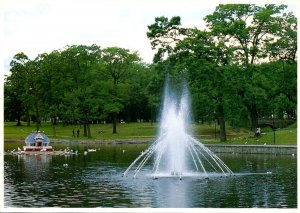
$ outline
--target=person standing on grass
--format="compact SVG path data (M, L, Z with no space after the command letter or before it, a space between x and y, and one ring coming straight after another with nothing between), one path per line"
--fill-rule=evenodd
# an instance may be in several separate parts
M73 137L75 137L75 130L73 128L72 134L73 132Z
M255 135L257 139L259 137L261 133L261 129L258 127L256 130Z
M78 128L77 133L77 137L79 137L80 130Z

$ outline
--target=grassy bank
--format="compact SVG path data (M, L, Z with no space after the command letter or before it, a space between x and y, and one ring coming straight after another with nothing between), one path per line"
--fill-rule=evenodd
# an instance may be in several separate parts
M64 126L59 122L55 127L56 136L54 136L52 127L50 123L42 123L41 130L45 132L51 139L74 140L82 140L86 141L91 140L102 140L106 141L113 140L153 140L156 138L158 129L158 123L128 123L118 124L117 128L118 134L112 134L112 124L95 124L91 125L91 133L92 137L90 140L83 136L83 126L75 125L70 125ZM227 144L274 144L274 133L270 128L263 129L264 134L260 137L258 139L253 136L253 133L245 129L236 129L231 127L227 127ZM203 125L191 125L192 129L193 135L204 143L210 143L219 144L219 126L205 124ZM15 123L9 122L4 122L4 140L24 140L29 133L35 129L35 124L29 127L25 125L21 126L16 126ZM297 145L297 128L295 123L287 128L281 129L275 132L275 144L280 145ZM80 131L79 138L76 132L79 128ZM73 128L75 132L75 137L73 137Z
M65 125L58 123L55 127L55 136L54 134L52 126L50 123L42 123L40 130L44 132L51 139L76 140L114 140L118 139L123 140L134 139L132 140L145 139L154 139L156 135L157 125L155 124L151 125L150 123L130 123L118 124L117 128L118 134L112 134L112 124L94 124L90 125L90 128L92 137L89 139L83 136L84 131L83 126L77 125ZM20 126L16 126L15 123L7 122L4 125L4 139L20 139L24 140L29 133L35 129L35 124L29 127L25 125ZM80 132L77 138L77 132L78 128ZM75 132L75 137L73 137L73 128Z

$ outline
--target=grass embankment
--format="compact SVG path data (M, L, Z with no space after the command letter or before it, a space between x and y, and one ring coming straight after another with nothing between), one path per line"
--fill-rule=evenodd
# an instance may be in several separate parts
M103 140L107 141L112 140L134 140L138 141L143 140L154 140L157 135L158 124L142 123L130 123L118 124L117 128L118 134L112 134L112 124L96 124L90 125L92 138L90 140L83 136L83 127L78 125L70 125L64 126L60 123L56 125L56 136L53 135L52 127L50 123L42 123L40 130L45 132L51 139L74 140L86 141L91 140ZM264 133L260 138L255 138L253 133L245 129L235 129L231 127L227 127L227 143L219 143L219 128L217 125L215 133L215 125L204 125L192 125L192 130L195 137L199 139L204 143L211 144L257 144L261 145L266 144L270 145L274 143L274 134L272 130L267 128L262 130ZM15 123L7 122L4 125L4 140L24 140L31 131L35 129L35 124L29 127L25 125L21 126L16 126ZM280 145L297 145L297 128L296 123L286 128L275 131L275 144ZM77 137L77 133L78 128L80 131L79 137ZM73 128L75 132L75 137L72 136Z

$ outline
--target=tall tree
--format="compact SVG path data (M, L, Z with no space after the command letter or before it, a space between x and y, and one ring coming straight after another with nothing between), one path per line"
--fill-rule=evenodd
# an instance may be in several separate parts
M14 57L10 64L11 68L10 67L11 75L7 77L7 84L5 84L10 86L9 90L11 95L10 95L12 102L13 100L13 105L12 105L15 111L15 115L17 120L17 126L21 125L21 118L23 109L26 103L26 99L28 98L28 88L25 87L27 80L31 77L27 75L27 69L28 71L27 63L30 61L26 54L22 53L17 53Z
M43 116L51 119L52 129L53 135L56 136L56 132L55 127L57 119L60 111L59 106L62 100L64 89L62 86L61 81L62 63L61 56L59 51L54 51L49 54L45 53L38 56L36 60L40 62L40 72L37 77L37 83L39 86L38 91L39 89L39 98L42 100L40 104L41 106L41 113Z
M151 115L150 110L147 94L147 84L144 79L150 79L152 75L149 65L142 63L133 64L130 72L126 80L126 84L128 85L128 96L127 103L124 104L124 108L119 116L127 122L147 120L147 121L151 119Z
M279 30L274 31L274 37L275 35L273 42L270 42L266 44L267 50L266 52L272 60L281 60L286 61L291 63L295 63L297 58L297 24L297 20L295 16L290 12L289 13L285 13L280 17L276 17L276 23L280 26Z
M197 106L203 109L199 112L208 114L213 119L218 119L220 126L220 139L222 142L226 141L225 112L225 102L226 90L231 81L227 77L228 70L226 67L229 63L230 65L231 55L230 49L224 47L223 42L215 43L214 39L209 32L201 31L197 29L191 29L188 36L178 43L174 49L174 54L169 58L184 64L184 66L189 72L189 79L192 90L197 103L201 106ZM206 106L211 106L210 110ZM202 113L202 120L204 116ZM202 110L206 109L206 111Z
M169 55L173 52L173 48L174 48L177 42L181 40L180 37L185 31L185 29L181 27L181 17L177 16L172 17L170 20L166 17L162 16L160 17L156 17L155 19L155 23L151 25L148 26L148 30L147 35L151 42L152 49L157 49L157 51L155 55L153 60L155 63L164 60Z
M101 56L101 52L100 48L96 45L89 46L81 45L73 45L64 50L61 54L62 58L64 62L63 67L63 75L65 81L61 82L64 89L64 93L60 107L63 112L60 116L66 120L77 121L83 125L84 129L84 136L91 138L90 123L96 116L97 112L97 103L99 99L97 91L95 91L93 86L95 77L94 72L97 66L98 61Z
M42 115L41 112L41 105L43 101L44 97L47 93L48 91L44 94L41 89L43 82L39 81L39 78L42 71L42 62L37 58L34 60L29 62L28 64L28 68L27 73L28 77L26 83L26 88L30 88L28 92L29 96L26 100L26 104L30 110L31 111L30 113L33 117L35 121L36 125L37 132L40 128ZM28 112L29 114L29 109Z
M224 102L223 95L224 97L224 80L225 76L221 67L228 64L230 60L230 48L226 48L223 41L216 43L210 33L196 29L185 29L180 26L180 17L173 17L169 22L167 18L161 17L155 19L156 23L147 27L151 30L147 34L152 41L151 43L154 48L158 47L157 57L158 55L162 61L160 53L168 53L168 59L171 64L176 64L177 69L173 66L169 72L173 72L175 69L181 76L182 71L186 69L191 73L198 73L195 75L190 76L190 82L193 86L191 88L198 92L202 90L196 88L198 87L202 88L206 87L206 91L210 91L209 95L215 103L215 108L213 116L217 116L220 124L220 129L221 141L226 141L225 119ZM203 84L203 81L194 81L201 75L203 80L208 75L212 75L205 81L209 84ZM207 67L203 69L203 64L207 65ZM214 79L214 83L210 81Z
M252 65L259 62L262 58L266 58L266 44L274 39L274 32L280 29L280 26L274 17L278 16L282 10L287 7L284 5L265 5L264 7L248 4L228 4L224 5L219 5L213 13L213 14L206 16L205 20L207 21L209 29L213 32L216 37L226 41L226 45L234 49L234 61L245 66L245 76L241 79L244 79L243 84L245 85L239 93L244 97L244 103L247 107L251 118L251 130L255 130L258 124L257 98L255 95L255 85L253 85L253 80L254 76L253 72ZM246 91L245 89L254 89L252 92ZM248 93L249 97L245 97Z
M134 64L139 62L141 60L136 52L132 53L126 49L115 47L110 47L103 50L103 54L102 59L105 66L104 73L105 76L112 81L112 87L110 99L106 104L105 108L108 113L112 114L113 128L113 133L118 133L116 128L117 124L117 116L119 112L123 109L124 105L123 101L127 93L121 93L122 89L128 88L123 82L128 75Z

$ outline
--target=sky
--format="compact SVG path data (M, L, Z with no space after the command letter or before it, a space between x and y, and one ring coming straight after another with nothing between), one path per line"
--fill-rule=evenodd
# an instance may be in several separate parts
M151 49L150 42L146 35L148 25L153 24L155 17L161 16L165 16L169 18L173 16L180 16L182 25L186 27L196 27L201 29L205 27L203 19L206 15L211 14L219 3L227 3L223 1L212 0L208 1L198 0L92 0L2 0L2 6L3 37L2 41L4 74L9 73L9 64L15 54L23 52L32 60L40 54L45 53L61 49L67 45L89 45L96 44L102 48L117 46L138 52L143 60L148 63L152 62L153 55L155 51Z

